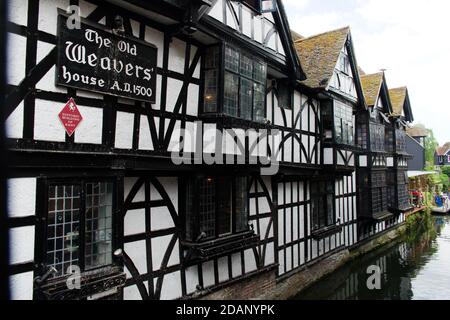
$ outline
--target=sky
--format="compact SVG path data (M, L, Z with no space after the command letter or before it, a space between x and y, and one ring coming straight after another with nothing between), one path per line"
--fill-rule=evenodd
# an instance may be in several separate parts
M450 1L446 0L283 0L291 29L304 36L309 36L350 25L358 63L366 73L375 73L385 68L388 87L393 88L403 86L408 87L415 123L421 123L432 130L441 145L450 140L450 100L446 99L446 94L450 91L448 79L450 75Z

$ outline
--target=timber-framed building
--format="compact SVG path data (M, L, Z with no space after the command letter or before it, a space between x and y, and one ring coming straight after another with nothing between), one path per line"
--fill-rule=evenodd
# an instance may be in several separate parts
M136 0L17 0L9 2L6 113L7 142L11 162L8 179L8 222L10 241L9 281L12 299L190 299L204 297L251 298L330 255L356 247L362 241L402 224L407 206L402 176L407 160L403 144L405 126L413 121L407 93L394 106L383 74L377 75L371 90L360 75L349 27L307 38L293 37L281 0L195 0L185 1L163 0L146 1ZM80 276L81 286L69 289L66 282L74 276ZM243 290L222 290L242 283ZM70 19L79 13L82 18L78 25ZM390 144L385 150L385 136Z

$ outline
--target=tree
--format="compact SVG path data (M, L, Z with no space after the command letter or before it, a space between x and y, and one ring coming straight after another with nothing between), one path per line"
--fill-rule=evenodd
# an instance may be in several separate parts
M426 129L428 133L428 135L426 139L425 140L425 145L426 165L429 166L434 166L435 162L435 154L436 150L439 145L438 141L437 140L434 135L434 133L432 129Z

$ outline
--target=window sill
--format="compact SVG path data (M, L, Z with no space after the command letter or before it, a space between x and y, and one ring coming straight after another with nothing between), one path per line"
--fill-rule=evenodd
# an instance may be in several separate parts
M231 254L243 250L251 248L256 246L259 240L259 236L254 233L254 231L250 231L208 241L196 243L188 241L182 241L181 244L188 251L187 260L203 260L215 258L220 255Z
M69 289L67 283L70 277L63 277L56 279L49 280L44 284L37 288L38 294L46 300L78 300L85 299L91 296L110 291L114 291L123 287L126 281L126 276L121 267L111 266L97 270L81 273L79 281L80 281L80 289Z
M320 229L312 232L312 235L313 239L317 240L321 240L325 238L341 232L342 230L342 226L334 225L335 226L331 226Z
M386 221L394 216L392 213L388 212L382 212L374 214L373 215L373 220L380 222Z

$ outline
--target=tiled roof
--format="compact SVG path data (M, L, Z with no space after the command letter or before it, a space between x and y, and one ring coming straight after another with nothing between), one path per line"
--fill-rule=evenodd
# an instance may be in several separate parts
M326 88L333 75L334 70L336 66L341 51L344 46L350 31L350 27L345 27L340 29L324 33L310 37L296 40L294 44L307 77L302 83L312 88Z
M450 142L445 143L442 147L438 147L436 151L437 155L440 156L445 155L448 150L449 152L450 148Z
M374 106L379 95L382 84L384 73L383 75L383 71L378 73L367 75L363 75L360 77L364 95L368 106Z
M401 116L403 112L406 97L407 93L407 89L406 87L402 87L400 88L390 89L389 92L390 97L392 106L393 108L393 114L396 116Z
M419 124L417 125L416 125L411 128L407 128L407 133L412 137L424 137L428 136L428 132L424 125Z

